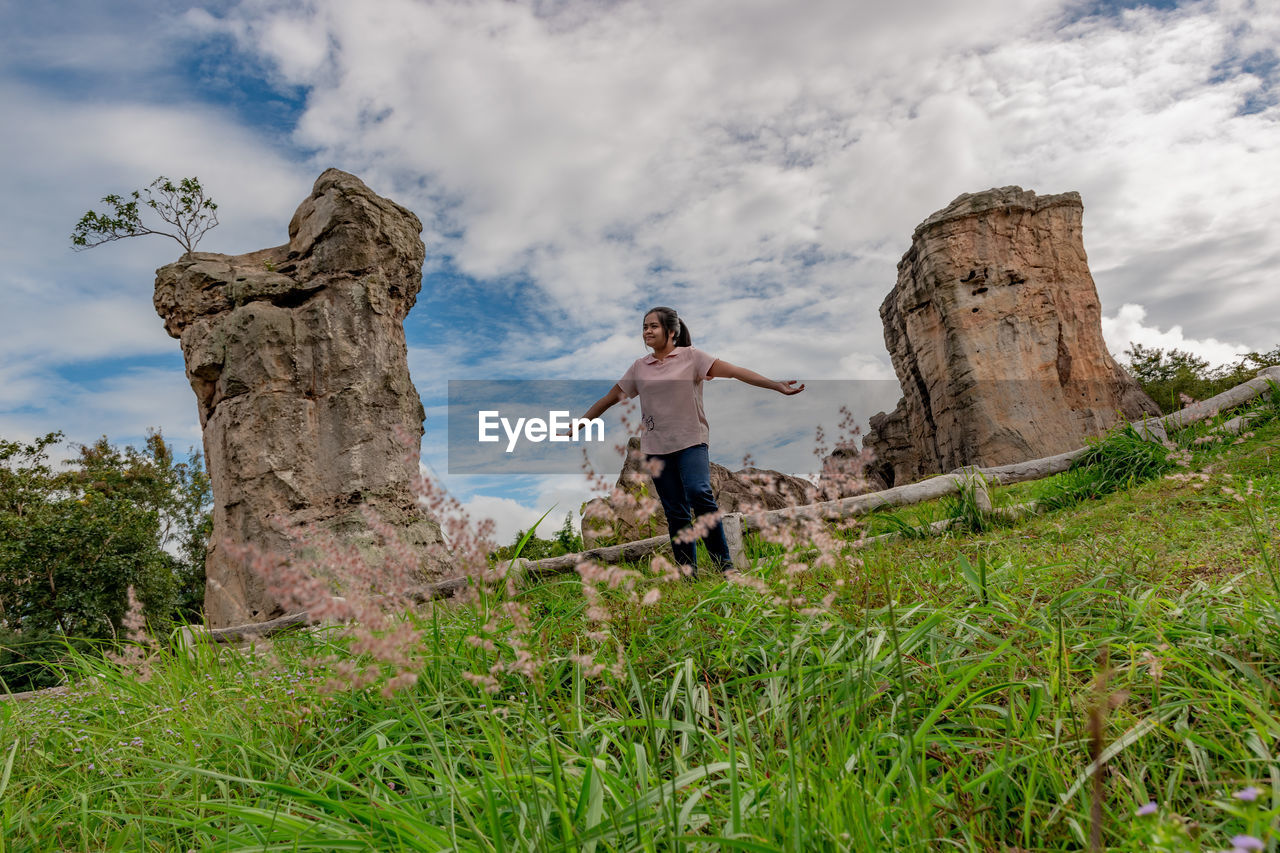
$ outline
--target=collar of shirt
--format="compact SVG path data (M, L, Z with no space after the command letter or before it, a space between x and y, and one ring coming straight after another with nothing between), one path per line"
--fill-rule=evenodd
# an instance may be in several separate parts
M652 365L651 364L659 363L659 360L651 352L644 358L644 363ZM679 348L675 348L667 355L663 361L679 355Z

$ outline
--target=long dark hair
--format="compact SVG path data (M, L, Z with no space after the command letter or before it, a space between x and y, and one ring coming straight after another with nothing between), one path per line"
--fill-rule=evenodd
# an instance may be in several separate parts
M692 339L687 324L680 318L674 309L662 305L651 309L644 314L646 318L650 315L657 315L660 323L669 336L674 336L674 347L688 347L692 345Z

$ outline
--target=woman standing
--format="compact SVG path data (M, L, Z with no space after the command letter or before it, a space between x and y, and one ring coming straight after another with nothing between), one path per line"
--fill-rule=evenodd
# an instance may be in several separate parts
M723 573L732 571L729 551L711 485L708 448L709 428L703 405L703 380L711 378L732 378L790 396L805 390L796 380L776 381L719 359L693 347L688 328L671 307L655 307L645 314L642 329L644 344L653 352L636 360L612 389L589 408L584 417L595 418L620 401L639 395L642 421L641 448L650 462L657 461L654 483L667 519L676 564L697 569L695 541L682 542L679 533L699 519L715 513L716 522L703 539L712 560Z

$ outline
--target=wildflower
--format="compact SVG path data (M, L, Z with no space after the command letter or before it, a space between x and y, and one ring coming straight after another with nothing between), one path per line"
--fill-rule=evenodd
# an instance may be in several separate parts
M110 652L107 656L112 662L125 669L132 670L141 682L148 681L151 675L151 667L148 652L156 646L155 640L147 634L141 601L137 597L132 586L127 589L128 608L123 620L129 643L123 653Z
M496 693L499 689L499 683L492 675L467 672L462 672L463 678L469 683L484 690L489 693Z
M1150 801L1135 811L1135 816L1147 816L1156 813L1158 809L1158 804L1154 801Z
M1233 794L1233 798L1247 802L1254 802L1262 792L1259 788L1253 786L1249 786Z
M1161 677L1164 669L1164 665L1161 658L1149 650L1143 650L1140 656L1139 664L1146 667L1152 678L1158 681ZM1167 644L1161 644L1157 648L1158 651L1164 651L1168 649Z
M569 660L582 668L584 677L590 679L598 677L605 669L604 665L595 661L593 657L589 655L570 655Z
M1245 853L1245 851L1260 851L1266 848L1264 842L1256 837L1248 835L1237 835L1232 838L1232 842L1233 848L1232 853Z

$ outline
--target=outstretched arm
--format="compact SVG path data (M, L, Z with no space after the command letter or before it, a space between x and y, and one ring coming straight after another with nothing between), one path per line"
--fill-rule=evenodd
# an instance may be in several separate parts
M776 391L786 395L793 395L802 392L805 386L801 384L797 385L798 380L789 380L779 381L769 379L753 371L716 358L707 374L713 378L734 378L754 386Z
M628 398L617 383L609 391L592 405L582 417L586 419L593 419L598 417L614 405Z

